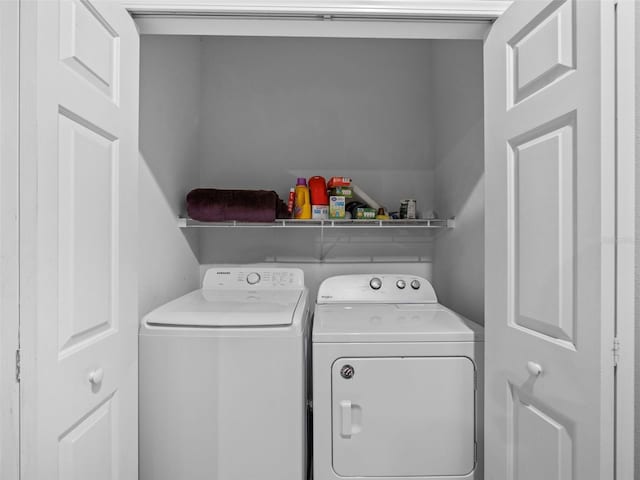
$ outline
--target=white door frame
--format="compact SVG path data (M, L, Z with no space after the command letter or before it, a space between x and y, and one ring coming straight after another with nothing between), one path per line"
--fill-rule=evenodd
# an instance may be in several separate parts
M483 39L490 24L510 5L511 0L369 0L355 2L351 0L318 0L277 2L270 0L239 1L234 3L212 0L196 0L186 3L173 0L124 0L124 5L136 19L141 34L261 36L327 37L340 38L427 38L450 39Z
M19 225L18 221L19 123L19 105L18 101L19 83L19 0L0 1L0 276L0 478L8 480L17 480L19 476L19 384L16 377L16 354L19 344Z
M298 17L321 16L338 16L396 18L401 17L413 19L451 19L455 18L492 20L498 18L514 0L341 0L291 0L285 1L263 0L238 0L234 1L216 0L192 0L188 2L177 0L124 0L122 5L133 14L158 14L176 17L186 15L262 16Z
M0 284L0 419L0 478L12 480L18 476L18 385L15 380L15 352L18 327L18 267L15 261L18 256L18 182L14 176L18 171L18 105L6 104L6 99L18 98L18 0L0 2L0 92L0 192L0 244L2 280ZM618 75L618 163L617 266L617 332L620 342L617 389L617 470L619 478L632 478L634 465L635 363L634 343L635 331L635 283L634 278L635 256L635 98L635 11L634 0L619 0L618 60L632 75ZM192 14L253 14L264 15L337 13L363 16L452 17L497 18L511 2L505 1L484 1L387 0L383 2L348 2L335 0L308 2L303 6L296 2L253 1L239 5L228 2L201 0L189 2L190 10L185 11L185 3L174 0L125 0L126 7L134 14L151 14L176 15L177 10Z
M618 121L617 154L617 225L615 241L617 245L616 276L616 334L619 341L616 392L616 470L620 479L632 478L635 459L635 287L635 176L636 166L635 137L636 133L635 116L635 51L635 0L618 0L617 63L619 70L617 81L617 115ZM498 18L508 7L511 1L487 1L389 0L374 2L355 2L336 0L319 0L306 2L302 5L294 1L276 2L269 0L257 0L236 4L212 0L195 0L187 4L171 0L125 0L125 7L135 16L144 16L141 33L189 34L189 28L194 28L192 34L206 34L209 27L224 28L244 17L240 25L257 35L272 35L285 24L291 25L292 20L281 20L283 15L304 16L322 15L333 16L388 17L401 16L415 20L444 17L453 21L457 18L476 19ZM257 17L279 16L278 25L273 25L271 30L265 28ZM246 35L236 23L230 31ZM459 29L458 34L472 38L468 30ZM252 17L254 24L247 23L246 16ZM199 17L202 23L196 24L193 17ZM188 27L189 20L194 27Z
M616 390L616 453L615 458L617 479L634 479L635 433L635 315L635 299L640 293L635 291L636 197L636 164L635 137L637 129L635 118L636 110L636 42L635 38L636 0L619 0L617 4L617 175L617 194L616 243L617 247L616 270L617 289L616 294L616 336L619 343Z
M136 20L141 34L182 35L269 36L356 38L451 39L483 39L492 22L511 4L511 0L399 0L364 1L336 0L274 2L270 0L257 0L233 3L211 0L197 0L187 3L170 0L124 0L124 5Z

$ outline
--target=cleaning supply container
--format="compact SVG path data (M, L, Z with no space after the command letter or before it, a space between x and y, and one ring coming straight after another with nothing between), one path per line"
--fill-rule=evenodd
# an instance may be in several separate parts
M329 214L329 196L328 198L326 183L324 177L320 176L314 176L309 179L309 186L312 209L312 219L327 219Z
M291 217L293 217L294 213L295 197L295 189L296 188L292 187L289 193L287 206L288 212Z
M311 206L309 189L305 178L299 177L297 180L297 184L295 188L295 195L294 218L297 219L311 219Z

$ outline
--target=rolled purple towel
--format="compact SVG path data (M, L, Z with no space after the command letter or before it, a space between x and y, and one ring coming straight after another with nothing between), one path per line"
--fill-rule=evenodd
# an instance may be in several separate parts
M194 189L186 196L187 210L189 217L195 220L207 222L234 220L248 222L271 222L278 218L286 218L286 205L281 201L276 192L263 190L232 190L210 189Z

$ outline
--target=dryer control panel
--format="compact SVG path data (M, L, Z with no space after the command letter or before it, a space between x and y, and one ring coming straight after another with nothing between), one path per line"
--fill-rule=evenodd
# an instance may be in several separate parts
M304 287L304 274L301 269L293 268L275 268L253 267L249 266L243 267L226 267L222 266L209 268L205 273L202 286L203 290L222 290L226 289L233 290L280 289L300 289Z
M327 278L320 286L317 299L317 304L331 303L437 303L437 296L430 282L424 278L408 274L359 274L355 275L343 275Z

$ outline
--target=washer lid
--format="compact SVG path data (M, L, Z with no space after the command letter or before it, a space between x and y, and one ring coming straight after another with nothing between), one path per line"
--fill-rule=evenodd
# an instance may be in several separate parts
M276 290L261 289L257 290L197 290L166 304L147 315L144 320L147 325L183 327L239 327L262 326L283 326L292 324L295 311L302 293L302 289Z
M439 304L377 304L373 305L357 304L325 304L316 306L313 329L313 343L406 342L440 342L483 341L483 328Z

